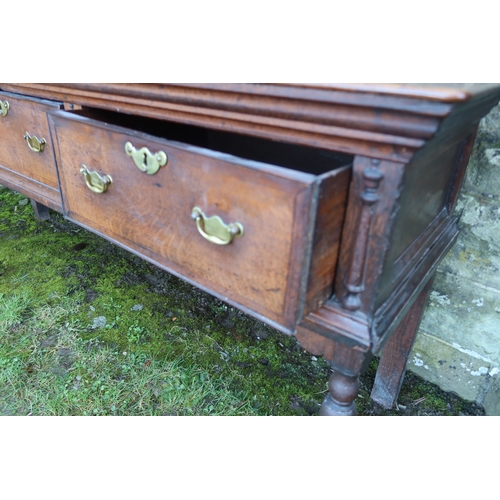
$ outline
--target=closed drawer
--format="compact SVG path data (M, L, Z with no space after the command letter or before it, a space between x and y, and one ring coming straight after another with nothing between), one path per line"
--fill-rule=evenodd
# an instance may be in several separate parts
M19 96L10 93L0 92L0 99L3 111L0 115L0 183L18 191L35 200L57 210L61 210L61 204L56 167L47 119L47 111L60 109L60 104L49 101Z
M54 139L65 215L72 220L104 236L181 277L289 333L294 331L296 323L305 310L316 307L331 294L349 175L349 167L340 167L320 175L314 175L156 137L143 133L64 112L50 114L49 119ZM146 148L156 156L166 155L167 163L152 175L141 171L127 151L128 142L137 149ZM227 233L220 221L237 229L239 233L228 245L215 244L202 234ZM111 181L104 193L93 192L86 183L85 172L95 172ZM218 222L193 219L193 212L221 218Z

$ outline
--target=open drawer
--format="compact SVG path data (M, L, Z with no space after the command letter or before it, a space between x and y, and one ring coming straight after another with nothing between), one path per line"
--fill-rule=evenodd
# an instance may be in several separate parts
M22 193L40 203L56 210L61 210L61 202L57 174L46 114L49 110L56 110L61 107L61 103L26 97L0 91L0 183Z
M350 173L350 158L296 147L287 153L287 146L260 140L256 143L243 137L174 125L170 131L164 122L144 121L139 118L108 114L105 119L60 111L48 114L54 143L65 215L70 219L248 312L287 333L293 333L297 322L302 315L317 308L331 296ZM275 164L263 163L268 158Z

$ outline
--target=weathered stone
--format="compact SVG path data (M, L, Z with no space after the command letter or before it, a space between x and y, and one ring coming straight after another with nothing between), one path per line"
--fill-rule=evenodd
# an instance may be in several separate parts
M107 321L106 317L102 316L100 316L95 318L94 318L92 327L93 329L102 328L106 326Z
M489 386L484 398L482 404L485 410L486 415L493 416L500 416L500 371L493 371L493 375L491 378Z
M465 193L461 198L457 206L457 210L463 210L460 222L461 230L465 232L471 232L473 236L488 243L488 250L500 256L500 201L483 196L473 195Z
M408 369L425 379L437 385L444 391L457 393L462 398L471 401L476 401L481 398L488 374L492 369L491 361L485 358L479 357L477 353L461 348L458 344L452 345L424 332L420 332L417 338L408 363Z
M500 169L498 163L500 160L498 154L500 150L500 106L496 106L481 122L476 141L469 164L466 179L464 185L464 189L469 192L486 193L498 198L500 194Z
M447 273L462 277L465 280L474 282L480 286L496 289L500 282L500 255L491 251L487 242L479 239L465 228L459 235L457 241L448 254L443 260L439 268L440 272Z
M487 357L500 365L500 315L495 309L500 306L500 292L493 289L485 289L470 281L449 273L439 272L436 277L433 290L421 324L421 330L446 342L451 345L456 344L477 353L478 355Z
M444 390L457 393L461 397L483 405L488 415L500 415L500 105L494 108L481 122L473 152L470 160L462 193L459 198L455 214L460 217L459 224L461 231L456 243L440 265L417 339L409 360L408 368L424 378L438 385Z

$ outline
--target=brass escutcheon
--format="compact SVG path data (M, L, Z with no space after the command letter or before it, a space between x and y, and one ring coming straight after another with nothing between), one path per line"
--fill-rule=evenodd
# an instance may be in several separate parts
M107 189L112 183L112 179L110 175L106 175L102 176L95 171L90 171L83 163L80 168L80 172L84 177L86 183L90 190L96 193L104 193Z
M30 136L29 132L25 132L24 137L27 143L29 148L33 151L37 153L42 153L44 150L46 144L46 140L44 138L40 139L39 138L35 136Z
M151 175L157 173L161 166L165 166L167 162L167 156L163 151L159 151L153 154L145 147L138 150L129 142L126 142L125 147L126 154L132 157L135 164L141 171Z
M192 210L191 216L196 222L198 230L203 237L214 244L223 245L228 245L236 237L241 237L244 233L244 229L242 224L238 222L231 223L226 225L219 216L215 216L207 217L199 207L194 207Z
M0 116L6 116L8 112L10 106L8 102L9 101L0 101Z

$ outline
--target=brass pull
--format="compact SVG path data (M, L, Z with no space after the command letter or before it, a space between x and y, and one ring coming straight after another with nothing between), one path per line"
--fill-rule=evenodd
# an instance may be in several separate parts
M100 174L95 171L90 171L83 163L80 169L80 173L84 176L86 184L93 192L98 193L104 193L107 189L112 183L112 179L110 175L101 176Z
M125 151L128 156L131 156L135 164L141 171L151 175L157 173L161 166L165 166L167 162L167 156L163 151L159 151L153 154L145 147L138 150L128 141L125 145Z
M241 237L244 233L244 229L242 224L238 222L230 223L229 225L225 224L219 216L215 216L207 217L199 207L193 207L191 216L196 222L198 230L203 237L214 244L223 245L227 245L236 237Z
M0 101L0 116L6 116L8 112L10 106L8 102L9 101Z
M37 138L39 137L34 136L30 136L29 132L25 132L24 137L27 143L29 148L33 151L37 153L42 153L44 150L46 144L46 140L44 138L40 139Z

